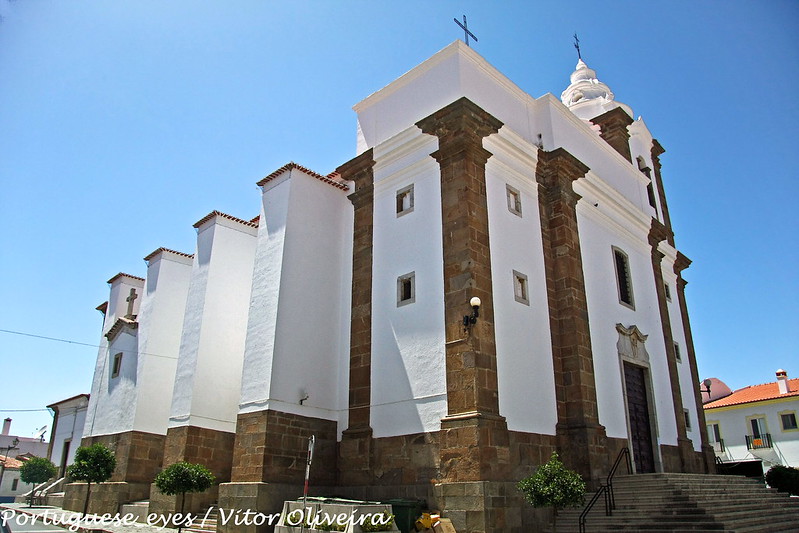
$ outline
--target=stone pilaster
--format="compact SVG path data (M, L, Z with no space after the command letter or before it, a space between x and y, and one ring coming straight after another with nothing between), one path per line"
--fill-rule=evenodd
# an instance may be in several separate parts
M599 424L592 349L576 207L580 196L573 190L573 182L584 176L589 168L564 149L559 148L550 152L540 150L536 176L539 186L539 203L554 365L558 422L556 428L559 449L565 464L583 475L587 480L596 481L607 474L609 463L605 428Z
M372 261L373 243L374 180L373 169L375 163L372 148L336 169L343 180L354 181L356 189L349 197L354 207L353 259L350 350L348 427L343 433L339 453L339 480L343 485L368 484L371 477L372 455L372 431L370 423L371 373L371 345L372 287L373 265Z
M502 123L466 98L462 98L416 123L423 133L438 136L439 148L430 155L439 163L441 184L445 322L446 343L445 348L448 414L442 421L440 436L440 478L443 488L440 502L445 513L456 515L468 513L469 531L488 531L502 507L480 498L477 505L464 508L464 499L457 496L465 485L473 482L506 481L510 473L509 436L505 419L499 415L497 370L485 166L491 155L482 145L482 139L500 130ZM463 324L463 316L471 313L469 302L475 295L482 300L478 322L467 329Z
M307 457L308 441L311 435L315 436L314 466L310 472L310 481L314 488L313 494L318 495L336 483L336 448L337 422L271 410L238 414L232 462L231 483L221 483L218 488L218 506L226 513L249 510L267 515L280 512L284 501L294 499L302 495ZM270 524L238 523L232 520L226 523L220 523L217 529L220 533L264 533L274 531Z
M682 273L692 262L682 253L678 252L674 267L674 271L677 276L677 282L678 296L682 325L684 332L686 344L687 357L690 368L695 401L697 408L698 424L701 437L701 460L704 473L715 473L715 454L709 443L706 422L699 385L699 377L692 334L685 295L685 287L688 283L682 278Z
M680 386L671 325L662 272L662 260L664 256L658 249L659 243L668 239L671 232L665 225L653 219L648 238L651 249L652 266L664 341L675 419L676 419L679 461L679 471L686 472L693 471L695 460L692 442L687 437L682 398ZM664 459L664 468L674 469L675 465Z
M187 495L183 512L197 513L217 501L218 484L230 481L235 434L233 433L192 426L168 428L164 448L164 467L183 461L191 463L203 464L215 475L215 485L203 493L195 493ZM151 492L149 512L167 516L181 509L182 504L180 496L168 496L163 494L153 485Z
M659 156L666 152L665 150L656 139L653 139L653 145L651 151L651 157L653 164L654 176L650 176L654 184L657 191L659 203L661 208L664 224L668 230L667 239L670 245L675 246L674 242L673 229L671 224L661 171L661 165Z
M489 443L494 442L507 450L507 429L503 418L499 416L498 391L488 219L485 178L485 165L491 153L483 148L481 139L498 131L503 124L466 98L461 98L416 124L424 133L438 136L440 149L430 155L439 163L441 184L446 344L446 367L448 402L448 415L442 422L442 478L451 481L471 481L501 479L505 472L501 470L509 458L491 455L503 453ZM474 295L481 299L480 317L475 325L466 330L461 319L472 311L468 303Z
M591 119L591 122L600 127L600 136L610 145L630 162L632 162L631 152L629 142L630 134L628 128L634 121L620 106Z

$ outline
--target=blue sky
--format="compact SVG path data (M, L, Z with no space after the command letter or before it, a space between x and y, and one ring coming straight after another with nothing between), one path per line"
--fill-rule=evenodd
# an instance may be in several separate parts
M325 174L355 155L356 118L351 106L464 35L452 20L466 14L478 41L473 48L529 94L561 93L576 62L572 33L580 34L584 59L625 103L641 116L664 147L663 174L678 248L695 262L686 273L688 300L701 377L717 376L733 388L774 380L774 370L782 367L799 377L797 349L797 234L799 82L799 3L791 1L661 2L297 1L0 1L0 213L2 217L0 276L0 417L13 417L12 432L26 436L51 421L47 412L8 412L35 408L90 390L97 349L6 332L17 332L91 344L99 343L101 316L94 308L108 297L105 281L120 271L144 276L144 256L161 246L192 253L196 240L192 224L214 209L247 219L258 214L259 196L254 182L292 160Z

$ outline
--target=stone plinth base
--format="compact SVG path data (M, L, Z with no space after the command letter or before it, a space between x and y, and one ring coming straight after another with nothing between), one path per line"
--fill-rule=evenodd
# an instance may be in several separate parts
M484 482L479 481L436 484L435 491L443 516L451 519L457 532L482 533L500 532L507 533L521 533L540 530L531 524L523 524L522 510L527 504L513 482Z
M182 503L182 495L177 495L169 496L162 493L153 483L150 490L149 509L149 513L154 513L163 516L169 516L181 512L181 506L183 506L183 513L189 513L197 515L204 511L210 506L216 503L218 498L218 486L214 486L202 493L189 493L185 495L185 504Z
M88 512L95 514L103 514L107 513L116 514L120 509L121 505L132 501L145 500L149 497L150 483L106 482L107 483L92 484L91 488ZM87 483L71 483L66 485L63 503L63 508L67 510L82 512L87 492Z
M217 533L272 533L277 522L277 518L270 524L268 520L263 521L263 515L279 515L285 501L297 499L303 495L303 486L273 483L251 482L238 482L219 484L219 495L218 499L219 513L217 528ZM261 513L260 519L255 519L252 513Z

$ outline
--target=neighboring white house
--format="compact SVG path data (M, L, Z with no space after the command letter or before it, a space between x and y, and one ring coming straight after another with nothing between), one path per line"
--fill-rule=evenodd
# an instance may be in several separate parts
M59 477L64 475L66 467L73 463L75 451L80 444L85 423L89 397L87 393L78 395L46 406L54 412L54 419L48 451L48 457L59 469Z
M0 455L0 503L6 503L13 502L16 497L23 494L31 489L33 485L22 482L20 478L20 467L23 462L11 456Z
M749 386L738 390L722 398L714 400L704 405L709 440L717 456L725 462L758 459L762 460L764 472L774 465L799 466L799 383L799 379L788 379L786 370L777 370L777 382Z
M11 457L15 457L19 455L29 455L39 457L46 457L48 448L48 442L44 440L44 435L48 426L45 426L38 431L35 437L25 437L11 434L11 430L12 418L6 418L3 423L2 431L0 434L0 454L7 455Z

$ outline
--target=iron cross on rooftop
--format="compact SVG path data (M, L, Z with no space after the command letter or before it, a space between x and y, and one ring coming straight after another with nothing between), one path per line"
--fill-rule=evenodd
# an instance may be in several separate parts
M463 15L463 24L455 18L453 20L464 30L465 34L465 41L468 47L469 45L469 37L471 36L475 42L479 42L478 41L477 37L468 29L467 20L465 15Z

